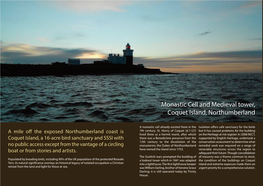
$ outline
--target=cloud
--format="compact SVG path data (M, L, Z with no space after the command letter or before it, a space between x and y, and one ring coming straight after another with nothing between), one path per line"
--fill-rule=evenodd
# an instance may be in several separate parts
M76 39L85 37L85 35L81 33L66 33L62 34L63 33L60 34L53 39L56 41L61 40L72 39Z
M44 2L42 2L46 4L57 8L66 10L71 11L82 13L88 13L100 11L105 11L122 12L126 11L123 7L126 5L130 4L133 2L127 0L119 1L106 0L102 1L87 1L89 0L83 1L78 1L72 0L70 1L63 1L47 2L49 1Z
M230 48L235 46L237 45L231 44L229 45L223 46L223 48Z
M262 38L250 38L252 39L248 39L251 40L262 40Z
M243 59L262 59L262 50L249 50L245 51L235 51L217 52L201 52L188 55L182 56L177 57L179 58L183 57L184 58L198 58L196 59L205 58L209 58L224 59L224 60L229 58L239 60L239 61Z
M202 36L212 33L211 31L207 31L199 34L197 34Z
M154 67L164 69L171 72L204 72L205 70L209 72L231 72L245 72L247 68L252 72L262 72L262 50L250 50L246 51L240 51L218 52L202 52L185 55L166 58L151 58L135 57L134 62L138 64L142 63L147 67Z
M261 10L261 14L262 12L262 1L253 1L251 2L243 2L239 7L238 5L237 10L244 14L251 14L256 12L255 9L256 8L258 7L259 8L260 6Z
M8 63L32 64L50 64L51 62L60 61L64 61L64 62L69 58L78 58L82 59L82 62L91 63L95 60L105 58L106 56L98 51L81 48L73 49L58 48L34 46L25 44L9 44L1 42L2 46L1 57L1 62Z
M243 5L242 5L238 7L242 9L245 8L250 8L260 6L262 6L262 1L254 1L252 2L247 2Z
M50 39L42 37L40 38L35 38L39 41L44 42L50 42Z

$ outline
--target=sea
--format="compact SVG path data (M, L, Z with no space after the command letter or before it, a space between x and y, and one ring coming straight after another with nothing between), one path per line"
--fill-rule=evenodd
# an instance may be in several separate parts
M90 75L68 76L59 77L55 76L19 77L1 77L1 122L262 122L262 74L185 74L144 75L131 75L127 74L119 75Z

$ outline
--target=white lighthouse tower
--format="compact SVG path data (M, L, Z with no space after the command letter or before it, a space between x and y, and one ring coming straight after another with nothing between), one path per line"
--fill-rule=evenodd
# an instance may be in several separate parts
M126 48L127 49L123 50L123 55L126 59L126 64L129 65L133 65L133 51L135 50L131 50L131 48L129 44L130 43L127 43Z

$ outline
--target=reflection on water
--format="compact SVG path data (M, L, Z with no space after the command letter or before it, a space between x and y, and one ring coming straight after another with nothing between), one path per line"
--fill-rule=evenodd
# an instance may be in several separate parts
M176 75L120 75L98 76L79 76L57 77L51 76L29 77L1 77L1 120L4 122L222 122L241 121L262 122L262 74L178 74ZM190 115L177 117L167 115L168 108L161 107L161 102L234 102L255 103L256 116L194 116ZM185 110L185 108L171 108L174 110ZM202 110L205 108L193 108L197 110ZM220 108L212 108L216 110Z

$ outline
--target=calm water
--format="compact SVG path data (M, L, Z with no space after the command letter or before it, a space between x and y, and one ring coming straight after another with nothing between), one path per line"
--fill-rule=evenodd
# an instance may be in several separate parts
M178 74L176 75L120 75L98 76L77 76L59 77L51 76L29 77L1 77L1 121L4 122L228 122L241 121L262 122L262 74ZM161 102L213 102L232 102L255 103L255 108L245 109L248 110L255 110L256 115L242 116L205 116L201 115L169 116L166 110L185 110L224 109L222 110L234 109L238 110L240 108L169 108L161 107Z

